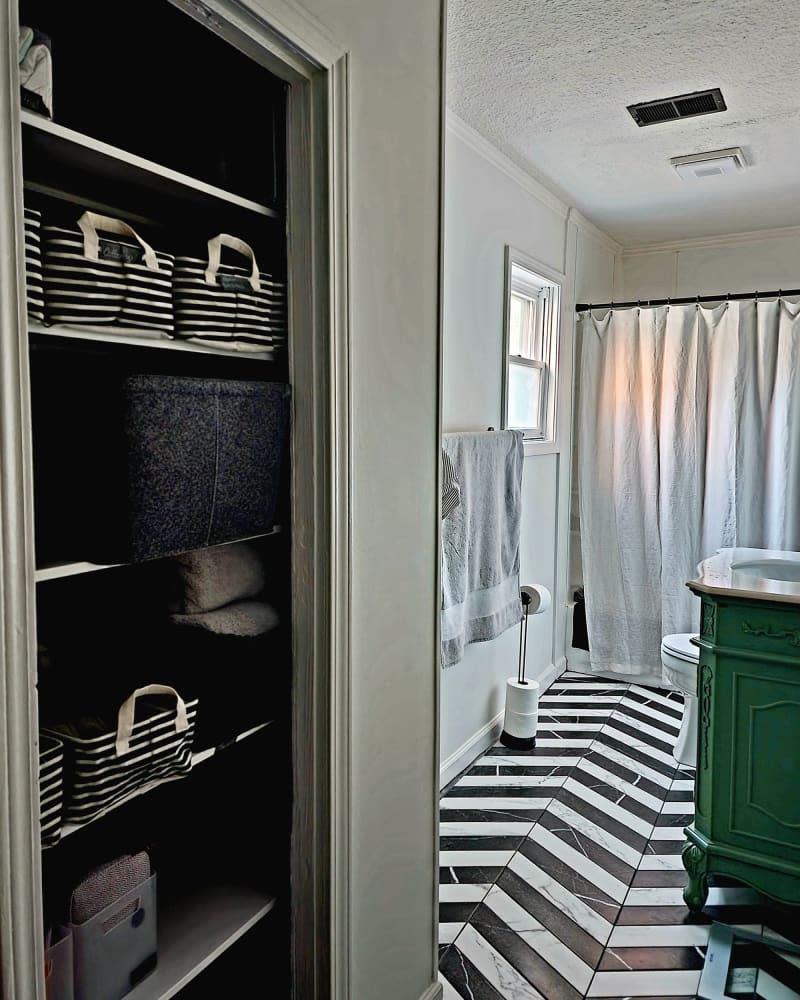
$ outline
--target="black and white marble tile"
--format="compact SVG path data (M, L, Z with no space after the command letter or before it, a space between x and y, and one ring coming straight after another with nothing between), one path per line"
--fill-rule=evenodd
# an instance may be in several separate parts
M523 753L494 745L446 789L441 800L440 883L440 980L445 1000L581 1000L585 998L683 1000L696 997L712 919L794 941L800 940L796 911L770 907L751 890L720 879L711 887L704 915L692 918L682 899L686 878L681 859L685 828L693 820L694 769L678 765L671 753L682 719L682 699L678 692L566 673L542 696L536 747ZM763 998L800 999L800 958L755 946L738 950L737 973L744 984L750 960Z

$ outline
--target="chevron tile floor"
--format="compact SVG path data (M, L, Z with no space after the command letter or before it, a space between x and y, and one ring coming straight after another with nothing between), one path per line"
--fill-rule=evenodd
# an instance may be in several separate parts
M582 1000L586 998L677 1000L696 997L711 919L800 941L798 912L769 906L752 890L721 880L711 890L702 921L691 921L681 895L685 880L680 854L684 828L693 818L694 771L678 767L671 752L683 717L680 694L567 672L541 697L536 749L525 754L495 745L444 790L440 804L440 978L446 1000ZM765 1000L800 1000L800 962L756 945L735 949L738 988L730 995Z

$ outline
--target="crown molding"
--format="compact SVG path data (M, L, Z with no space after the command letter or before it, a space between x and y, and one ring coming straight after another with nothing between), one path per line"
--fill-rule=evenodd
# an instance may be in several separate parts
M622 247L581 213L552 190L541 180L518 165L448 107L446 114L446 128L477 153L516 183L520 187L563 219L568 219L580 229L615 253L619 253Z
M676 252L732 246L774 239L800 239L800 226L792 226L705 237L701 237L629 247L623 247L621 253L624 258L657 253Z
M571 208L570 213L570 221L574 223L583 233L599 242L614 253L619 254L624 252L623 245L618 242L588 219L585 215L575 208Z

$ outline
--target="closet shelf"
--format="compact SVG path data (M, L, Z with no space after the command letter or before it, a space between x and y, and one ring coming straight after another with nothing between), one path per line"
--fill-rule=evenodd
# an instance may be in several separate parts
M92 819L84 823L66 823L61 828L61 840L74 834L137 798L168 782L179 780L187 775L176 775L170 777L157 779L139 787ZM232 746L262 731L272 724L274 720L270 720L245 731L215 747L208 748L193 754L191 763L192 769ZM50 847L43 848L47 851L59 845L60 841Z
M215 885L201 888L158 907L158 962L155 970L126 996L131 1000L169 1000L173 997L273 909L278 900L265 892L236 885Z
M154 190L173 198L198 205L207 204L209 199L220 201L268 218L280 219L282 214L267 206L86 135L23 109L20 114L23 127L23 136L32 152L46 159L49 164L73 170L110 177L121 183Z
M35 581L39 583L62 578L135 564L127 563L102 564L86 561L56 563L35 569ZM233 544L267 538L282 533L282 525L274 525L271 531L261 534L234 539L229 542L218 543L222 545ZM207 546L213 548L218 546Z
M41 323L29 320L28 327L29 333L72 339L85 340L140 347L174 350L200 354L209 354L247 361L273 361L280 356L281 351L264 351L252 352L234 351L191 343L182 340L150 337L142 332L118 327L113 328L116 332L105 331L100 328L89 329L76 326L47 326Z

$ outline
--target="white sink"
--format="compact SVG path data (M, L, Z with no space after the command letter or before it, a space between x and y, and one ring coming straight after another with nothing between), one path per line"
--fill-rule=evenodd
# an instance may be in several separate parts
M731 567L731 582L734 587L747 588L786 594L800 594L800 557L797 561L777 558L766 558L733 563Z

